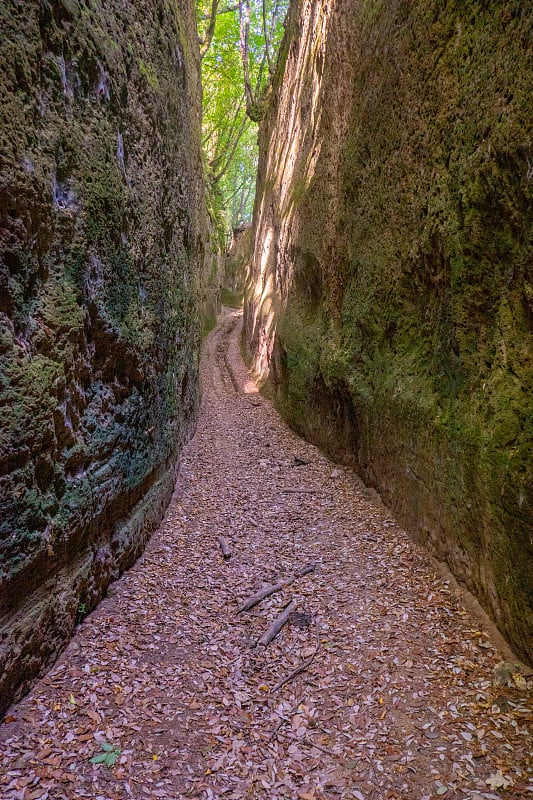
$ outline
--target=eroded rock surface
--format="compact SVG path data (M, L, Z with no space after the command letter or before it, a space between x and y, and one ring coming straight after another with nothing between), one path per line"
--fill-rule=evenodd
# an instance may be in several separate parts
M78 619L92 608L109 584L141 551L151 529L159 522L173 487L178 452L193 423L197 395L198 281L203 262L204 213L200 149L199 70L192 3L155 0L99 2L9 0L0 7L2 170L0 190L0 528L0 712L62 647Z
M259 190L255 210L255 252L248 283L245 317L249 354L261 379L269 373L279 406L294 426L338 458L355 466L366 482L377 489L407 527L475 593L523 658L532 660L533 602L533 486L533 370L532 195L533 191L532 12L519 2L493 2L489 4L337 2L301 2L293 5L273 91L260 134Z

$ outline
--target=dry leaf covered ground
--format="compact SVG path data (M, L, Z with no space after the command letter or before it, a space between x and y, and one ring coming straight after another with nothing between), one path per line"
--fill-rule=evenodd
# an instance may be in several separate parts
M1 800L164 798L228 798L401 800L533 798L531 696L524 679L494 682L493 670L502 657L427 559L349 470L341 469L290 431L250 382L239 355L240 314L227 311L206 343L203 361L203 405L197 433L184 454L180 477L165 521L134 568L112 587L106 600L81 624L71 644L31 694L11 709L0 729ZM247 612L236 614L239 604L263 586L291 576L312 563L317 567ZM297 604L288 624L267 648L254 644L291 599ZM218 540L221 535L231 546L233 557L224 561ZM110 754L111 767L89 759Z

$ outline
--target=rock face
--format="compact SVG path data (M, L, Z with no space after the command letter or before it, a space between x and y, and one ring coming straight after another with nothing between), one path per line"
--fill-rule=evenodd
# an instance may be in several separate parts
M252 229L250 223L245 223L239 227L232 230L232 236L226 251L225 264L225 285L237 298L242 299L247 265L250 259L252 239Z
M76 621L94 606L111 580L136 559L171 496L180 447L190 432L196 407L199 330L198 294L204 247L204 211L200 146L199 69L193 5L186 0L110 0L104 3L75 0L9 0L1 5L0 97L2 169L0 189L0 477L0 712L65 644Z
M470 3L337 0L331 5L310 0L293 5L270 102L260 130L260 171L254 219L255 248L248 278L245 317L248 351L260 378L269 377L279 405L294 427L355 467L367 483L376 488L406 526L475 593L522 658L533 659L533 109L533 11L519 2Z

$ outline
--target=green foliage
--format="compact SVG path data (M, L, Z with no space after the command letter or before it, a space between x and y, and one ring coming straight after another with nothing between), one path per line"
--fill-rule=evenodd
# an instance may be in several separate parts
M103 740L101 743L102 752L90 758L90 763L97 764L103 764L106 766L111 767L115 765L121 753L121 749Z
M203 144L207 175L221 211L224 225L227 231L251 220L254 200L257 163L257 123L260 118L263 101L270 83L269 62L273 63L278 50L283 31L283 20L287 7L287 0L265 0L265 17L268 40L268 54L264 31L263 4L257 0L250 3L250 22L248 58L249 73L255 101L252 106L246 104L242 56L240 46L240 21L238 5L218 6L213 37L202 60L203 96ZM199 34L201 41L206 41L213 6L211 0L197 0Z

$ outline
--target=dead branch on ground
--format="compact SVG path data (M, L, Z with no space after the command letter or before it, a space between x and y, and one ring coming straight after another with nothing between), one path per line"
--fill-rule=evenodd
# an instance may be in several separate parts
M316 566L314 563L299 570L290 578L280 581L275 584L266 586L239 606L236 612L238 614L250 610L271 595L292 584L295 580L315 571Z
M304 662L300 666L296 668L283 679L280 681L273 687L272 692L278 691L280 689L288 683L298 675L307 670L313 662L320 648L320 640L318 620L315 620L316 644L315 649L311 656Z
M218 540L222 553L224 560L228 560L232 557L232 553L231 548L227 541L224 537L220 536Z
M297 601L293 600L287 607L283 613L278 616L264 635L259 639L258 643L264 647L267 647L279 633L284 626L288 622L290 615L297 609Z
M267 740L269 743L273 740L283 725L291 722L291 718L301 704L305 698L301 697L296 703L289 711L287 716L280 715L280 721L272 731L269 736Z

